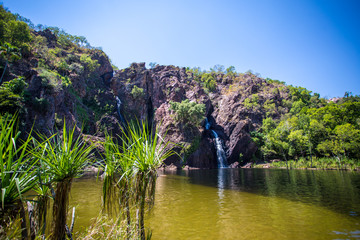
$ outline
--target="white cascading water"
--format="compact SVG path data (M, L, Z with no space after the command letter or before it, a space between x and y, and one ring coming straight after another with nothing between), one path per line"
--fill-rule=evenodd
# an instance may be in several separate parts
M117 111L121 122L125 124L125 121L121 113L121 105L122 103L119 97L117 96L116 95L117 107Z
M220 138L219 138L217 134L213 129L212 132L214 136L216 145L217 154L218 168L224 168L228 167L227 164L226 155L224 150L223 149L222 142Z
M213 130L211 130L215 139L216 147L215 145L217 152L217 156L218 168L227 168L227 161L225 151L224 151L221 139L218 137L217 133ZM211 126L207 118L205 120L205 129L208 130L209 130Z

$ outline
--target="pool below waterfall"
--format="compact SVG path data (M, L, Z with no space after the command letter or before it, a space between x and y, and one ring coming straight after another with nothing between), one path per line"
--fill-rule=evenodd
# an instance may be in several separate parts
M213 169L170 172L160 172L157 184L155 206L148 215L146 221L146 226L152 230L152 239L303 239L360 239L360 174L356 172L333 171L297 170L263 169ZM70 202L71 207L76 205L76 216L75 231L90 225L93 218L98 216L101 204L101 182L94 178L77 180L73 183Z

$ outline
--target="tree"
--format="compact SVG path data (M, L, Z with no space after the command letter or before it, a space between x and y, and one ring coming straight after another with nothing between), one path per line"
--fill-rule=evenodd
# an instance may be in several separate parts
M287 156L289 153L290 146L288 137L289 133L289 122L287 121L281 121L278 125L274 130L268 132L264 137L265 141L265 146L264 144L263 150L267 150L266 151L265 155L275 155L280 154L286 162L287 167L288 167L287 162ZM269 119L266 121L270 123Z
M196 126L200 125L201 121L204 119L205 111L205 105L203 104L198 104L195 102L190 102L188 98L180 103L178 102L174 102L170 101L170 104L171 108L175 113L175 120L182 123L186 124L190 124Z
M151 69L156 68L154 67L158 64L155 62L150 62L149 65Z
M212 68L210 68L210 70L211 72L224 73L224 71L225 67L223 65L217 64Z
M49 138L43 135L39 134L38 137L41 140L35 140L37 151L32 151L35 158L42 161L46 166L49 173L52 177L52 181L56 183L55 194L53 206L53 214L52 239L61 240L65 239L67 211L69 200L69 196L73 179L81 176L83 170L91 158L91 153L94 147L92 144L89 144L84 141L80 133L76 138L75 134L76 126L69 130L67 129L65 120L62 131L62 137L59 133Z
M132 204L137 209L138 215L139 239L145 239L145 230L144 226L145 210L146 203L151 209L155 200L155 189L157 177L157 170L165 159L172 155L173 151L168 147L169 143L165 143L159 133L158 128L151 130L147 128L148 124L146 122L129 124L122 134L121 139L122 145L118 145L111 136L106 135L105 148L105 161L106 163L104 175L103 196L104 205L107 209L111 208L111 202L115 200L120 208L125 209L125 213L128 225L127 234L127 238L130 239L130 225L132 220L130 208Z
M336 126L334 130L335 137L335 141L333 142L337 143L336 152L339 154L346 156L352 156L354 157L359 156L358 151L360 147L360 130L356 129L355 128L354 126L349 123L344 124Z
M291 143L293 147L293 151L291 155L296 155L297 157L297 153L299 150L301 154L304 158L305 154L306 148L308 148L309 140L308 136L306 134L305 135L303 130L294 130L296 131L291 131L288 137L288 138Z
M144 89L142 88L140 88L135 85L134 85L132 89L131 94L134 99L136 99L140 98L144 96Z
M226 69L225 73L228 74L235 74L236 72L235 71L235 67L233 66L231 66L227 68Z
M212 74L210 73L205 73L201 76L201 80L203 83L204 87L210 91L214 91L216 88L216 81Z

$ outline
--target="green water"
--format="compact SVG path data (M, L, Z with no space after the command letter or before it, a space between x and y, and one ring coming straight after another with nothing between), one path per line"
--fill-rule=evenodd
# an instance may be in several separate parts
M148 218L146 224L153 232L153 239L322 239L360 239L360 173L333 171L279 170L269 169L220 169L218 170L207 170L181 171L174 173L161 173L157 181L156 198L155 206ZM101 196L101 183L93 179L81 179L73 184L71 206L77 206L76 228L80 229L91 224L91 219L99 215Z

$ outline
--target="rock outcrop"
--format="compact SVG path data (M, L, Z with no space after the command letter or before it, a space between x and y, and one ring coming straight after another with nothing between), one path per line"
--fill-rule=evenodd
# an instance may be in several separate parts
M24 76L28 85L21 115L26 129L33 127L41 132L50 133L60 127L64 120L70 126L78 125L78 131L82 128L85 134L102 138L105 130L115 135L120 134L119 119L116 106L116 96L121 100L121 114L127 120L145 120L149 123L159 127L160 134L168 141L174 143L177 154L164 161L165 164L180 167L184 165L197 168L217 168L217 161L214 140L210 130L204 128L204 124L196 126L179 123L175 121L173 112L170 107L170 101L179 102L187 99L205 105L205 117L209 120L211 127L223 142L228 164L234 166L239 162L245 163L250 161L257 149L256 144L251 141L251 132L259 129L265 116L275 118L288 111L286 105L287 91L279 91L277 84L271 83L250 73L244 74L226 74L219 72L211 72L215 87L209 88L199 76L189 69L172 66L158 66L147 70L144 63L133 63L130 67L114 72L108 57L99 49L84 49L80 47L62 48L58 43L56 36L49 30L33 33L46 44L42 46L52 56L41 55L41 48L35 50L21 60L11 64L11 73L6 75L6 81L19 76ZM46 67L42 67L46 61Z
M211 92L205 89L200 81L196 81L192 72L180 67L170 66L157 66L152 69L145 69L145 63L133 63L130 67L116 72L111 81L111 87L115 95L119 97L124 104L123 113L128 119L153 120L154 124L159 126L161 135L167 133L166 140L181 145L186 148L191 146L196 139L197 143L196 148L193 152L185 154L178 148L179 156L175 156L165 161L166 165L173 164L179 167L183 164L198 168L217 168L216 152L211 133L202 126L185 127L175 121L170 106L169 101L181 102L186 99L205 105L206 111L205 115L211 123L211 129L215 130L224 143L228 165L239 161L246 162L250 161L257 149L256 144L252 142L250 135L251 131L257 130L267 113L255 104L268 101L275 105L281 105L282 98L277 99L277 91L269 92L274 86L251 74L244 74L241 79L234 79L224 74L217 74L217 88ZM245 106L244 100L255 94L259 95L251 107ZM141 94L135 94L135 89L140 89ZM272 114L278 115L275 109ZM230 89L234 85L237 89Z

